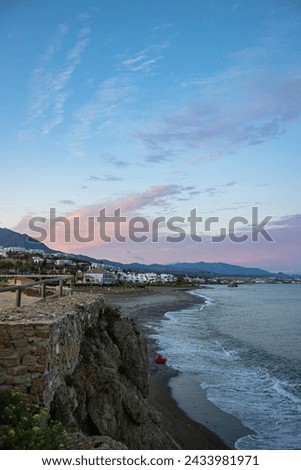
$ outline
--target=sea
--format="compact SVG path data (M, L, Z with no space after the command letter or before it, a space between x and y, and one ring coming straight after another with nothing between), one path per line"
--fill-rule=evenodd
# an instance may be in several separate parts
M248 450L259 449L301 449L301 284L242 284L237 287L230 288L226 285L219 285L211 289L197 289L191 293L204 299L204 303L178 311L169 311L159 323L153 325L160 352L167 357L169 365L188 377L193 378L206 393L208 399L221 410L239 419L242 424L251 429L252 433L238 438L234 445L236 449ZM178 382L174 381L172 387L176 387Z

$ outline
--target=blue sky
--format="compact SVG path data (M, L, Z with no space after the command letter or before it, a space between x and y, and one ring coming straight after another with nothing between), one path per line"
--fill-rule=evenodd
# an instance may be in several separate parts
M48 230L45 242L54 249L128 262L220 261L269 269L301 272L300 233L301 225L300 194L301 42L301 5L299 1L231 0L64 0L60 1L15 0L0 2L0 70L1 200L0 225L35 236L41 235L28 227L33 217L46 218L39 224ZM118 208L128 220L121 226L127 241L120 243L113 238L110 244L101 239L95 225L93 240L83 243L73 238L66 242L65 224L57 222L55 243L49 239L50 208L55 208L55 214L68 220L73 231L74 218L79 217L81 236L88 233L88 219L96 218L103 207L111 214ZM186 219L180 225L188 236L180 243L167 241L168 227L162 223L155 243L149 232L145 243L129 240L129 219L141 216L151 222L157 217ZM225 227L229 235L229 223L235 216L247 221L235 225L236 234L248 234L247 242L237 243L227 237L219 244L211 240ZM257 206L259 221L271 216L267 227L273 243L260 234L257 241L251 240L252 208ZM202 219L196 227L202 242L191 240L188 218L193 208ZM204 223L209 216L219 220L205 230ZM107 224L108 233L113 234L112 224Z

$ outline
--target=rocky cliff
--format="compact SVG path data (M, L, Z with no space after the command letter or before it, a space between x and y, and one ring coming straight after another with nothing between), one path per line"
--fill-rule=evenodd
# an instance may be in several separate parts
M82 430L86 435L96 435L109 436L116 441L122 442L130 449L168 449L177 448L176 442L162 429L160 414L148 404L148 361L145 340L131 320L121 317L117 309L106 306L99 316L97 324L92 328L87 328L81 343L79 363L72 374L67 376L56 392L51 407L53 416L67 423L69 427Z
M163 428L160 414L148 403L148 361L145 340L131 319L121 317L117 309L104 305L102 299L75 298L63 301L28 307L21 311L11 313L5 318L6 348L11 348L15 363L15 378L19 367L23 372L16 384L30 393L36 379L43 388L39 394L32 394L33 398L38 398L50 407L52 416L67 425L74 436L73 448L175 449L179 447ZM37 351L34 332L36 328L44 332L43 345L41 335L37 339L39 347L43 349L43 358L37 358L40 374L31 372L31 368L36 371L35 355ZM23 351L28 342L25 364L23 356L18 354L18 346L22 335ZM14 385L11 380L2 380L2 388ZM30 330L30 336L26 335L26 330Z

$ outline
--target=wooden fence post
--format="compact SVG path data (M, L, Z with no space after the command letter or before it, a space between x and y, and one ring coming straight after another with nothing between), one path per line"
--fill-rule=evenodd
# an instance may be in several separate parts
M21 305L21 287L20 289L16 289L16 304L15 302L16 307L20 307Z
M63 279L60 279L59 282L59 297L62 297L63 293L63 281L64 283Z
M42 285L42 297L45 301L46 295L46 285L44 282Z

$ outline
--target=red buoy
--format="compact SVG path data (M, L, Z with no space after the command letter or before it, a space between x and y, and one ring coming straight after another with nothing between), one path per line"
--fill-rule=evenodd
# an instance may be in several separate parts
M166 358L161 355L157 355L155 360L156 362L156 363L160 364L164 364L166 362Z

